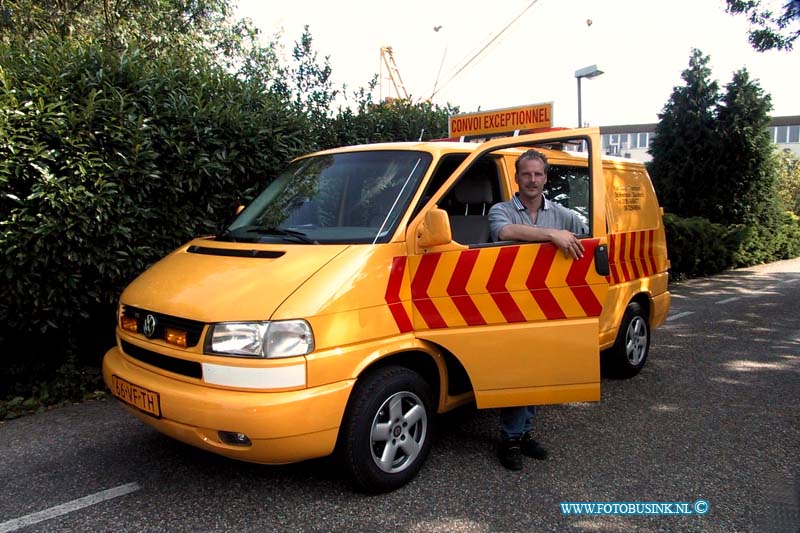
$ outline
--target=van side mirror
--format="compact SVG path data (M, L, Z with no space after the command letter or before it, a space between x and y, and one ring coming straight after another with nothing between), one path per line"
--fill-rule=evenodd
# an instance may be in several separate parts
M452 236L448 214L443 209L435 208L428 211L425 215L424 219L417 229L417 244L419 248L428 248L448 244L452 241Z

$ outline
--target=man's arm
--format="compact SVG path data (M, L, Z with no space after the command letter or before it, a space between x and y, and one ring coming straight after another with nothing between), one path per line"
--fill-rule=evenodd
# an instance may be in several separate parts
M567 230L562 230L531 226L520 224L506 224L499 230L498 235L500 240L528 241L535 242L551 242L564 252L565 256L572 256L575 260L583 258L584 248L581 242L577 239L573 233Z

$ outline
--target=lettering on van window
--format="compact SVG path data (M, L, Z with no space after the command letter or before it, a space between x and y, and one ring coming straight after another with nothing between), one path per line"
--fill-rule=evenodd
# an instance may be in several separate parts
M615 187L614 193L616 201L621 208L625 211L638 211L642 209L641 203L645 193L640 185L626 185Z

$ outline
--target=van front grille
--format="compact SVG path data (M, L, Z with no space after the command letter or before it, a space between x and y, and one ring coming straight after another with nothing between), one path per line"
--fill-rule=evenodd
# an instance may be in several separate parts
M150 338L166 339L166 328L186 332L186 347L193 347L197 345L202 334L205 323L198 321L183 318L150 311L133 306L123 305L122 312L122 316L126 318L132 318L136 320L138 333L143 331L145 317L150 314L155 318L157 326L154 334Z
M121 346L124 353L133 358L155 367L175 373L198 379L202 379L202 366L199 362L185 360L158 353L135 345L126 341L121 341Z

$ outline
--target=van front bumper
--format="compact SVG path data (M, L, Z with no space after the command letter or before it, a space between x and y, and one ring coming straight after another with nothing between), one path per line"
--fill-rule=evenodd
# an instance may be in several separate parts
M103 377L108 387L112 389L112 375L158 395L161 417L156 417L129 405L123 404L144 422L162 433L187 444L235 459L266 464L284 464L328 455L333 452L344 411L355 380L348 380L300 390L277 392L227 390L173 378L132 363L115 347L106 352L103 362ZM250 439L250 445L235 445L222 442L219 431L244 434Z

